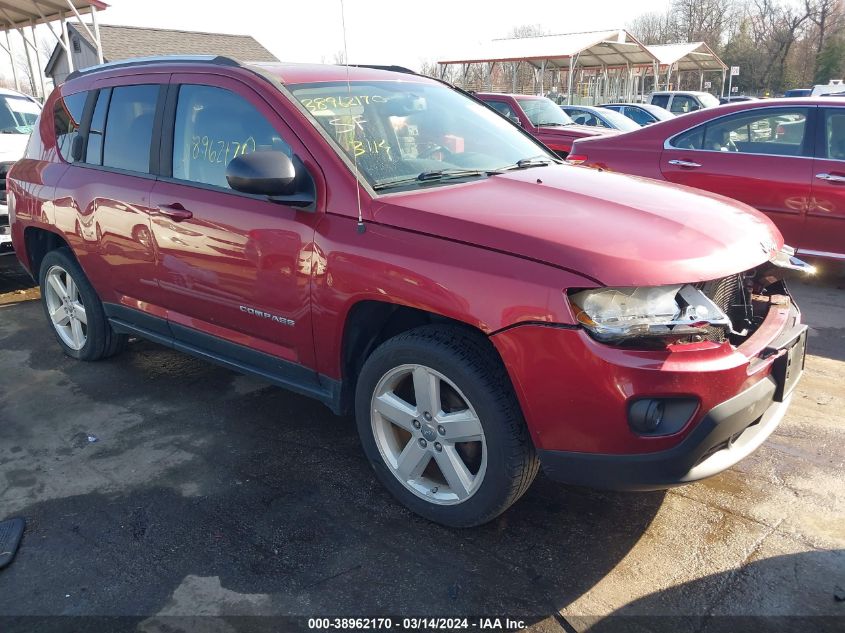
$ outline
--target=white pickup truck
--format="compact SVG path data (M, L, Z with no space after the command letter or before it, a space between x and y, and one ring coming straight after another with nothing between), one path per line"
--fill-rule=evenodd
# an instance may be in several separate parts
M27 143L41 111L41 106L32 97L10 90L0 89L0 255L13 252L9 224L9 218L6 194L6 175L12 164L23 156Z

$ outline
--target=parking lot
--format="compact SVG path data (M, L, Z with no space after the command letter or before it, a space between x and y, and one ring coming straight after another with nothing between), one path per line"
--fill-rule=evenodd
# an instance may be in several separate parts
M537 631L672 630L736 630L736 619L706 616L796 616L776 621L787 630L835 630L845 613L845 499L843 495L845 376L845 295L834 278L794 286L812 332L807 369L784 423L759 451L730 471L705 482L665 492L617 494L560 486L540 476L523 500L494 522L478 529L452 530L422 520L397 504L375 480L360 451L352 420L335 417L318 403L149 343L135 341L128 352L106 363L84 364L63 356L46 324L36 294L11 257L0 259L0 517L25 516L28 528L16 560L0 574L0 597L4 616L130 616L142 630L184 630L193 621L175 616L309 615L511 615ZM6 621L11 630L59 629L68 623L60 619ZM212 630L239 630L247 620L234 619Z

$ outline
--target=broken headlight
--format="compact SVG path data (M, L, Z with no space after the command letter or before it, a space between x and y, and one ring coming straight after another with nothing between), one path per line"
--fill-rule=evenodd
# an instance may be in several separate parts
M715 326L732 327L727 315L700 290L692 284L647 287L619 288L604 288L580 291L570 294L569 298L578 321L595 338L604 342L617 343L632 339L655 338L667 338L667 342L706 333L708 328Z

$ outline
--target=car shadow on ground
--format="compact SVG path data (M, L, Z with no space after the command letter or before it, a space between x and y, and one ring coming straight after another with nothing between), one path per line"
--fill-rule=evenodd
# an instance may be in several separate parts
M799 632L830 633L842 631L845 623L845 549L810 551L771 557L750 562L740 568L708 576L645 596L602 618L568 616L567 621L572 627L583 633L626 633L695 631L699 633L794 633ZM718 604L701 603L704 596L720 596ZM767 591L771 587L779 587L778 591Z
M15 305L21 326L1 343L11 353L27 353L27 370L39 376L38 398L14 397L14 414L0 432L0 470L9 485L0 492L0 502L26 518L28 527L16 561L0 574L5 615L95 615L214 614L461 615L510 614L534 621L547 618L591 588L624 558L648 527L663 502L664 493L614 494L562 486L541 477L514 507L489 525L467 530L448 529L419 518L397 504L377 482L360 449L353 420L335 417L318 403L145 342L134 342L128 352L108 362L89 364L66 360L46 335L38 304ZM98 437L97 443L85 442L86 433Z

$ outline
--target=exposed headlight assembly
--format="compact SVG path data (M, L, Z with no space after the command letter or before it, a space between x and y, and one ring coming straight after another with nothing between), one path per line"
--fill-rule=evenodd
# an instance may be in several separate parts
M632 339L656 337L672 340L691 336L707 334L707 327L723 326L730 330L731 322L727 315L696 287L687 285L623 288L605 288L581 291L571 294L570 298L577 320L597 339L604 342L617 343Z

